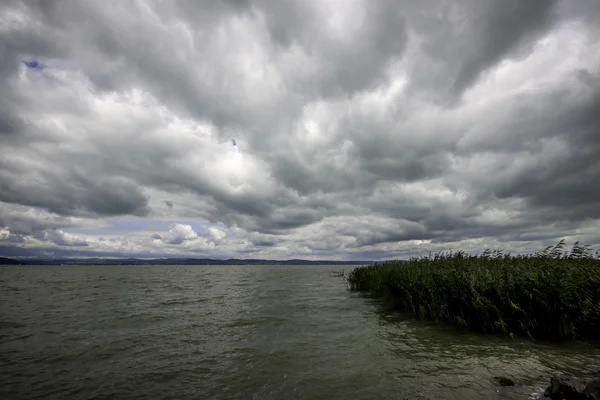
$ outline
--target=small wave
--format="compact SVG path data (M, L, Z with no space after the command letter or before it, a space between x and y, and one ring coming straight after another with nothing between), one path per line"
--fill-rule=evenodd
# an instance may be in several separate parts
M175 299L165 300L158 303L158 305L163 306L187 305L203 303L207 301L207 299L203 298L197 298L195 299Z

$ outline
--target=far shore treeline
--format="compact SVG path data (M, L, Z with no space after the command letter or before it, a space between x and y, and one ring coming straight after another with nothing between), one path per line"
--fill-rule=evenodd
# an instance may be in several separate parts
M375 263L374 261L354 260L312 260L300 259L278 260L256 259L220 259L198 258L155 258L151 259L131 258L64 258L42 259L37 258L21 259L13 259L4 257L0 257L0 265L84 265L88 266L107 265L120 265L124 266L147 265L160 265L164 266L169 265L175 266L192 265L343 265L367 265Z
M576 242L570 251L565 251L565 240L533 255L517 255L505 254L501 251L487 251L478 255L469 255L462 251L442 253L430 256L410 259L408 263L391 261L376 265L357 267L346 276L351 290L370 293L396 309L413 313L418 318L445 322L480 332L528 336L533 339L565 340L570 339L600 339L600 259L598 251L594 253L590 246L583 246Z

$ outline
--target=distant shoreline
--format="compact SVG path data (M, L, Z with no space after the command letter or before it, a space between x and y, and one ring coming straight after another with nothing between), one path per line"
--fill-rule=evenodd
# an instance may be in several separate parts
M353 260L348 261L332 260L305 260L301 259L281 260L245 259L227 259L223 260L215 259L175 258L143 259L132 258L120 259L86 258L64 259L16 259L0 257L0 265L103 265L121 265L125 266L148 265L170 265L174 266L189 265L372 265L380 262Z

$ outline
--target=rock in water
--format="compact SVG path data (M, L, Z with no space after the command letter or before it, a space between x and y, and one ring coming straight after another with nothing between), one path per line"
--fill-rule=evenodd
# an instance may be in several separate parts
M597 379L587 384L585 391L590 399L596 400L600 400L600 379Z
M550 377L550 386L544 391L544 396L553 400L590 400L595 399L586 392L586 388L578 379L571 375L563 374L564 375Z
M515 383L512 379L505 377L494 377L494 378L498 383L501 386L514 386L515 384Z

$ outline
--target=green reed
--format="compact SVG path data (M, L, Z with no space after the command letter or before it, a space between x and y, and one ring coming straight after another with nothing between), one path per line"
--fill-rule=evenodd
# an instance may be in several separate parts
M427 257L411 258L408 262L390 261L382 264L359 267L349 273L347 279L351 290L367 292L390 301L394 308L415 313L417 318L446 322L480 332L516 335L526 335L532 338L561 340L583 338L600 338L600 261L599 252L593 254L589 246L581 246L576 242L571 251L564 251L565 240L533 255L517 255L505 254L501 251L486 251L479 255L469 255L462 251L442 253Z

